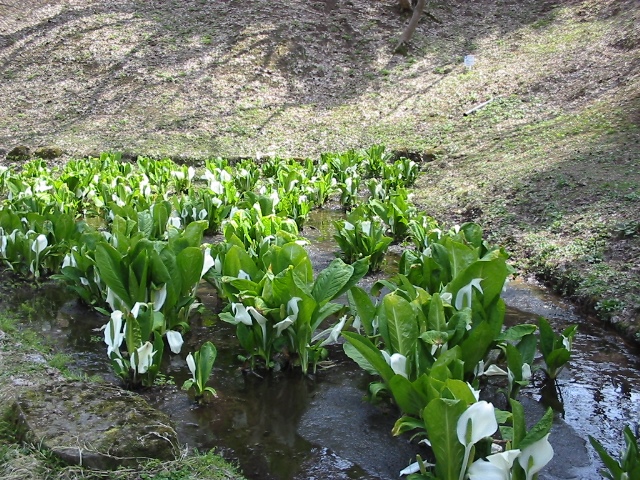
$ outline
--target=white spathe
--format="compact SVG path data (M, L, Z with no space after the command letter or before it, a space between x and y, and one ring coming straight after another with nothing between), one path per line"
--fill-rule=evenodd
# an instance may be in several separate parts
M481 293L483 293L481 282L484 279L478 278L474 278L466 285L459 290L456 296L455 303L455 307L457 310L461 310L466 307L470 307L472 302L472 296L474 287Z
M471 452L475 443L484 438L492 435L498 428L493 405L485 401L479 401L469 406L462 414L458 420L457 425L457 436L459 441L465 448L464 458L460 472L459 480L463 480L466 472Z
M108 347L107 350L107 354L110 358L113 351L114 352L119 355L119 349L124 339L124 327L122 318L124 313L118 310L117 310L113 312L112 311L110 320L105 329L105 338L104 340Z
M212 257L210 251L211 253L211 248L209 247L205 249L203 265L201 273L201 278L213 267L215 267L215 261ZM220 273L221 271L221 266L220 268ZM218 261L219 263L219 258Z
M521 452L516 449L490 455L486 457L486 461L481 459L474 462L469 468L467 473L470 480L511 480L511 469L515 460Z
M153 363L153 356L156 352L153 349L153 345L148 341L139 347L131 358L131 367L139 373L137 374L142 374L147 373L148 369Z
M235 317L236 323L242 323L248 326L252 326L252 320L250 315L245 306L241 303L232 303L231 307Z
M153 289L151 292L151 300L153 304L153 309L156 313L161 310L166 300L167 296L167 287L165 283L161 288L157 290Z
M48 242L46 236L42 234L39 234L33 242L31 247L32 251L36 253L36 255L38 255L48 246Z
M195 381L196 379L196 365L195 360L191 352L187 355L186 361L187 365L192 375L193 380Z
M408 378L407 369L407 358L403 355L399 353L395 353L390 356L389 364L395 373L401 375L406 378Z
M457 433L458 439L462 445L473 445L483 438L493 435L498 428L498 425L495 417L494 406L490 403L483 400L470 405L460 417L457 423Z
M170 347L170 350L175 354L179 354L182 346L184 342L181 333L177 331L173 330L167 330L166 333L166 337Z
M526 480L532 480L539 471L550 462L554 455L554 452L552 447L548 440L549 434L546 435L546 436L523 449L518 457L518 462L524 470L526 474Z

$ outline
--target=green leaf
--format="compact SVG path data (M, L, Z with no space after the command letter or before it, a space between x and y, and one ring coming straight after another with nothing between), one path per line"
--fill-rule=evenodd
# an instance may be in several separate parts
M319 326L322 321L328 317L341 311L344 307L344 305L335 303L327 303L321 307L315 309L311 317L312 321L311 326L312 331L315 331ZM302 310L301 308L301 313L303 313Z
M468 332L468 337L459 344L462 354L462 359L464 362L466 373L472 372L480 360L484 359L493 342L495 331L488 321L484 321Z
M540 351L545 359L550 355L554 348L555 334L550 325L547 319L543 317L539 317L538 322L540 332L539 337L539 345Z
M182 294L189 294L192 289L197 286L200 280L204 261L204 255L202 250L198 247L187 247L178 253L176 257L177 266L180 272L180 277L182 285Z
M553 410L549 407L542 418L529 430L525 436L519 443L517 447L521 450L541 439L549 433L553 423Z
M212 371L217 354L216 348L209 340L201 346L195 357L196 363L196 377L197 383L202 391L206 384Z
M389 294L384 297L383 302L383 307L384 315L380 317L380 332L385 341L385 347L393 353L399 353L407 357L412 352L415 346L419 332L417 324L415 320L415 314L411 305L406 299L394 294Z
M392 433L395 437L401 435L409 431L417 429L424 429L425 427L423 421L410 416L404 415L396 421L392 430Z
M467 407L463 401L437 398L430 402L424 410L422 415L436 460L436 473L439 480L458 480L464 457L464 448L457 438L457 421Z
M545 360L547 367L547 372L550 378L555 378L560 368L566 364L570 359L570 352L564 348L560 348L552 351Z
M366 357L359 352L353 344L347 342L343 344L343 349L346 355L354 361L364 370L368 373L372 375L378 375L378 372L366 358Z
M497 339L499 341L517 342L523 337L529 334L533 333L537 330L537 326L528 324L520 324L512 327L504 331Z
M469 222L464 224L460 227L460 231L464 234L465 238L472 246L476 248L480 248L482 244L483 238L483 232L481 227L475 223Z
M224 256L223 267L223 275L237 278L240 270L242 270L249 275L252 279L256 279L259 271L250 255L242 248L236 245L232 245Z
M365 332L369 336L373 335L373 328L372 323L376 313L376 308L367 292L360 287L354 286L349 290L347 294L351 311L355 313L360 319Z
M521 443L526 435L526 429L524 409L521 403L513 399L509 399L512 412L513 431L512 444L512 448L517 449L522 449Z
M311 293L317 303L321 305L333 299L348 281L351 277L354 270L352 266L345 264L342 260L335 258L328 267L320 272L315 282Z
M600 443L596 439L589 435L589 441L600 457L602 461L611 474L609 475L605 472L602 473L609 479L621 479L624 472L618 462L609 455L609 454Z
M452 395L454 399L463 401L467 406L472 404L476 402L476 399L470 387L467 383L463 381L458 379L450 378L445 381L445 387Z
M452 278L456 278L458 276L473 263L478 259L478 252L473 248L458 242L452 241L447 243L449 250L451 262Z
M522 357L522 362L531 365L533 362L535 355L537 351L537 339L533 333L523 336L519 343L517 344L517 348L520 352Z
M429 307L428 322L427 328L431 330L442 331L446 330L446 321L445 317L444 308L441 297L438 293L434 293L431 298L431 302Z
M353 272L350 278L336 294L334 297L335 298L339 297L347 292L351 288L357 284L364 276L369 271L370 263L370 259L367 257L360 259L350 265L352 266Z
M148 239L153 239L153 219L151 213L148 211L138 212L138 227L139 231L143 233L144 237Z
M128 287L128 269L122 265L122 255L114 248L105 242L97 245L95 254L96 264L101 278L110 289L127 305L132 305Z
M461 288L469 284L473 279L478 278L482 279L481 285L483 290L483 306L486 307L495 301L500 295L506 279L510 272L504 258L495 253L493 257L486 256L470 265L456 276L447 287L447 291L453 294L454 301Z
M377 349L369 339L361 335L351 332L342 332L342 336L360 352L360 353L378 373L387 384L395 374L392 368L387 363L381 352Z
M398 406L404 413L418 417L427 404L427 397L413 386L409 380L401 375L397 374L392 377L388 383L393 396Z

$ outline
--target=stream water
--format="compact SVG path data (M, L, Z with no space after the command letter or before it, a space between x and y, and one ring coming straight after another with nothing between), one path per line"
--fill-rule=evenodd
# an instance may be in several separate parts
M163 370L175 383L143 393L150 402L170 415L176 424L182 442L193 448L204 449L215 448L226 457L237 461L248 479L392 479L421 452L419 447L403 437L395 438L389 432L399 413L391 407L375 407L362 401L371 378L345 357L339 345L331 349L332 366L306 378L298 374L279 373L263 378L243 374L236 359L239 352L234 336L235 328L217 320L213 314L201 317L186 337L181 355L167 355ZM541 416L548 405L557 412L550 440L556 452L553 462L539 475L541 479L599 479L600 461L586 441L588 434L596 437L610 452L617 453L623 445L621 430L625 425L638 423L640 414L640 355L636 347L627 344L615 333L591 320L577 316L561 300L542 289L520 282L512 282L504 295L508 306L507 323L532 323L541 315L549 319L557 331L575 323L580 324L570 365L560 374L557 389L541 388L537 381L520 394L531 419ZM73 356L72 369L89 375L97 374L109 381L116 381L107 361L102 335L97 329L105 323L105 318L85 308L58 287L43 289L35 298L32 293L14 299L30 328L40 331L61 351ZM196 407L179 387L189 375L184 358L208 339L216 343L218 354L211 383L219 397L209 406ZM329 233L334 214L322 213L314 222L315 227L304 232L312 241L309 248L314 266L321 270L333 259L336 246ZM215 292L203 285L198 292L210 312L218 307ZM397 252L387 261L390 269L397 260ZM369 286L375 279L365 281Z

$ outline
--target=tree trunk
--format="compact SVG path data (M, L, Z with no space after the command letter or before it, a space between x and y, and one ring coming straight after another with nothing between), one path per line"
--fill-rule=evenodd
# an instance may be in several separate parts
M419 0L413 12L413 14L409 23L405 29L395 50L396 53L400 53L406 49L406 45L411 38L419 22L425 8L426 4L426 0Z

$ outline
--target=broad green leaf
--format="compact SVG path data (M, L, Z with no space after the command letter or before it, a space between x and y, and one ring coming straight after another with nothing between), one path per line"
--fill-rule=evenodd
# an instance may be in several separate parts
M379 373L366 358L366 357L359 352L354 345L349 342L343 343L343 349L346 355L354 361L364 370L368 373L372 375L376 375Z
M434 293L431 298L431 302L429 307L428 322L427 327L429 330L442 331L446 330L446 321L445 317L444 308L441 297L438 293Z
M476 261L463 270L459 275L455 276L451 282L447 287L447 291L453 294L454 301L460 289L467 285L474 279L478 278L482 279L481 284L483 291L483 306L486 307L495 301L500 295L506 279L510 272L504 258L496 256L492 257L486 257Z
M460 400L464 402L467 406L472 404L476 402L476 399L469 385L465 382L461 380L452 378L445 381L445 388L453 395L453 399Z
M208 223L206 220L202 220L189 223L185 228L184 232L181 236L182 239L186 240L187 244L186 246L197 247L201 245L204 232L208 227Z
M361 335L351 332L342 332L342 336L359 351L361 355L365 358L378 373L387 384L395 374L392 368L387 363L381 352L377 349L369 339Z
M140 232L142 232L146 239L153 239L153 218L150 212L146 211L138 212L138 228Z
M321 305L333 299L351 277L354 270L352 266L345 264L341 259L334 259L327 268L321 271L316 279L311 293L317 303Z
M464 224L460 227L460 231L464 234L465 238L473 247L478 248L482 247L483 237L483 232L481 227L475 223L469 222Z
M424 410L422 415L436 460L436 473L439 480L458 480L464 456L464 448L457 438L457 421L467 407L463 401L437 398L430 402Z
M526 364L532 365L535 355L537 351L537 339L533 333L526 335L518 342L517 347L521 354L523 363L528 363Z
M241 269L253 279L257 277L259 271L249 254L242 248L236 245L232 245L224 256L223 267L223 275L237 278Z
M360 319L365 332L369 336L373 335L373 328L372 323L376 313L376 308L367 292L360 287L354 286L349 290L347 294L351 311L355 313Z
M450 241L447 245L450 255L452 276L455 280L459 275L478 259L478 253L474 248L458 242Z
M398 406L404 413L415 416L419 416L427 404L427 397L421 392L414 388L410 381L402 375L396 374L390 380L388 384L394 398Z
M175 253L171 249L166 247L158 254L154 251L151 256L151 277L153 282L157 285L164 283L167 287L167 297L165 303L169 309L176 304L180 300L182 289L182 281L180 271L176 259Z
M200 387L204 387L206 384L212 371L217 354L216 348L209 340L203 344L198 353L196 361L196 379Z
M522 356L520 352L516 347L511 344L506 344L506 354L508 367L511 371L515 380L522 380L522 369L523 363Z
M524 409L521 403L513 399L509 399L512 411L513 432L512 443L512 448L517 449L522 449L521 443L526 435L526 429Z
M385 341L385 346L393 353L399 353L407 357L413 350L419 333L415 319L415 315L412 307L408 301L397 295L393 294L389 294L384 297L383 302L383 307L384 315L380 317L380 331Z
M469 331L468 337L460 343L460 347L462 354L462 359L465 365L465 372L469 373L473 371L480 360L484 359L493 342L495 332L490 323L486 321L481 323Z
M550 376L555 377L554 372L559 369L564 365L570 360L570 352L564 348L560 348L553 351L546 357L545 362L549 371L548 372Z
M512 327L504 331L497 339L499 341L517 342L524 336L535 332L538 328L534 325L526 324L520 324Z
M357 284L364 276L369 271L370 261L368 257L365 257L351 264L353 271L352 275L339 291L335 294L334 298L337 298L346 293L349 289Z
M419 336L423 341L430 345L443 345L447 343L448 339L448 335L446 332L430 330L423 333Z
M114 247L104 242L97 245L95 254L96 264L101 278L110 289L127 305L132 305L128 287L128 269L122 265L122 255Z
M407 415L404 415L396 421L392 430L392 433L394 436L398 436L409 431L417 429L424 429L425 426L423 421Z
M522 440L518 444L517 448L522 449L540 440L550 432L553 422L553 410L549 407L542 418L530 429Z
M540 332L539 337L539 347L542 354L545 359L550 355L554 348L555 334L550 325L547 319L543 317L539 317L538 322Z
M311 328L314 332L319 326L326 318L339 312L344 308L344 305L330 302L318 308L316 307L311 318Z
M180 277L182 285L182 294L188 294L186 290L190 290L197 286L200 280L204 261L204 255L202 250L198 247L188 247L177 253L176 260L180 273Z

